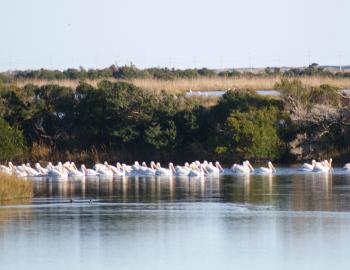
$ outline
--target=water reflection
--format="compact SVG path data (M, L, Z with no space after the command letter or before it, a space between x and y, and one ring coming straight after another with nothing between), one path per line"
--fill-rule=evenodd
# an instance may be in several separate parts
M87 178L82 181L75 180L65 181L44 180L34 182L34 193L37 200L49 198L54 201L68 201L72 199L76 201L92 200L96 202L155 202L200 201L260 204L284 210L309 211L307 210L336 211L348 210L349 197L342 194L344 184L349 190L350 175L308 173L304 174L262 175L230 175L209 178L201 177L190 178L186 177L126 177L101 179L97 178Z
M233 265L238 269L327 269L331 267L338 269L347 269L349 264L348 245L350 238L350 190L350 176L343 174L288 174L274 175L250 175L225 176L214 178L183 178L129 177L110 179L94 178L61 182L46 179L34 182L35 199L33 205L27 206L0 207L0 255L1 269L94 269L107 269L114 265L121 269L205 269L226 268Z

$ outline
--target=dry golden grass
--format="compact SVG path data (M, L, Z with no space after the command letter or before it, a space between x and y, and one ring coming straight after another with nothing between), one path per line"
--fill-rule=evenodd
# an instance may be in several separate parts
M195 91L214 91L218 90L239 89L251 88L252 89L272 89L275 83L280 80L276 78L251 78L243 77L235 78L213 77L200 77L202 78L190 79L177 79L172 81L168 81L151 79L136 79L132 80L132 83L140 87L158 92L162 90L172 93L182 93L190 90Z
M74 152L57 150L43 143L33 143L32 147L31 147L29 152L28 159L34 162L39 162L45 165L50 161L56 162L60 161L73 160L78 163L82 163L93 164L99 161L103 161L107 159L111 153L105 153L107 152L102 150L98 151L95 147L91 147L91 149L78 151Z
M190 90L195 91L209 91L235 89L244 89L249 88L254 90L261 89L273 89L275 83L281 80L280 75L275 77L239 77L235 78L215 77L204 77L193 79L158 80L149 78L139 79L132 79L127 81L138 86L151 91L157 92L164 91L175 94L183 93ZM313 76L314 77L289 78L292 79L298 79L302 81L302 83L308 86L318 86L322 84L328 84L342 88L350 88L350 78L336 78ZM75 88L79 84L79 80L55 80L51 81L43 80L21 80L14 83L19 86L23 86L27 84L32 84L40 86L48 84L57 84L63 86ZM96 86L100 80L86 80L86 82L94 86ZM108 79L111 81L126 81L124 80Z
M0 204L6 201L15 200L29 199L33 196L32 183L32 182L27 180L21 179L15 176L9 175L2 173L0 173Z
M11 83L17 86L22 87L28 84L32 84L38 86L42 86L50 84L60 85L61 86L75 88L78 84L79 86L79 80L53 80L49 80L31 79L28 79L24 80L18 80ZM98 86L97 85L100 80L85 80L85 82L94 86ZM111 81L116 81L113 79L108 79Z
M30 150L31 150L30 153L31 160L38 161L43 161L49 160L49 159L51 155L51 148L46 145L42 143L38 143L34 142Z

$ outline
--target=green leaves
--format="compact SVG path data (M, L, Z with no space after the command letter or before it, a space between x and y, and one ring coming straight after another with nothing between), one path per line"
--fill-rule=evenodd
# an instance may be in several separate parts
M156 94L124 82L101 81L96 87L83 82L75 89L53 85L38 86L28 85L22 89L13 87L2 88L0 92L0 112L8 123L21 129L29 146L35 143L42 143L60 151L79 151L95 147L106 152L124 150L129 156L138 155L145 157L159 156L181 158L221 158L231 161L238 158L271 159L279 158L283 145L281 137L287 137L280 132L279 120L285 118L282 114L283 102L279 100L262 97L250 91L228 91L214 107L205 107L185 96L175 96L163 92ZM204 68L199 72L208 73Z
M25 147L24 139L22 134L18 129L10 127L10 126L4 119L0 118L0 160L3 161L12 159L20 156L24 153Z
M280 156L282 148L282 143L279 137L276 125L279 113L276 109L272 108L259 109L253 109L247 112L232 111L224 124L223 139L220 146L216 147L216 153L222 155L230 155L246 159L251 158L260 160L271 159L275 159Z
M161 126L160 124L156 124L147 128L145 132L145 141L153 146L157 149L168 149L175 148L176 132L176 127L174 122L172 121L168 121L165 125Z

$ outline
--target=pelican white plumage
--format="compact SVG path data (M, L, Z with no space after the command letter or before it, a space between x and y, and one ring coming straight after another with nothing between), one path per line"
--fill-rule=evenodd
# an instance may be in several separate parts
M17 170L16 166L14 166L12 162L8 162L8 168L10 169L11 173L11 174L16 175L18 174L16 174Z
M0 172L5 173L9 175L12 175L13 171L12 168L9 167L4 165L0 165Z
M27 177L28 175L28 173L27 173L25 164L22 164L18 166L13 166L11 162L12 171L13 169L13 174L19 177Z
M204 168L202 164L201 164L197 161L191 164L191 169L189 175L190 177L203 176L207 173L208 173L206 169Z
M22 165L22 166L25 171L26 171L27 175L27 176L32 177L40 177L42 176L41 172L31 167L29 163L25 164Z
M350 171L350 163L346 163L343 168L345 170L346 170Z
M99 174L98 172L93 169L87 169L85 165L83 163L81 166L81 170L84 174L86 176L98 176Z
M223 172L224 172L224 171L219 162L217 161L216 161L214 166L212 162L207 163L204 167L207 171L207 174L212 175L217 175Z
M104 164L98 163L94 165L94 170L101 176L109 177L113 176L113 172L109 167L108 169L108 164L105 160Z
M40 164L41 163L35 163L35 168L39 173L40 171L41 176L46 176L48 174L48 170L47 168L43 168Z
M249 173L254 171L254 169L248 160L246 161L244 161L242 165L238 164L234 164L231 168L232 171L236 173Z
M128 169L128 166L126 167L128 171L128 175L138 175L140 172L140 168L141 166L138 161L135 161L133 165L131 165Z
M220 171L222 174L224 171L224 169L219 162L220 161L216 161L215 164L215 165Z
M121 167L119 163L117 163L117 166L108 165L109 168L111 168L109 169L113 171L113 175L120 176L125 176L126 173L124 168L122 166Z
M314 160L312 160L311 164L307 163L304 163L302 166L301 170L306 171L313 171L316 164L316 161Z
M173 163L171 163L169 164L172 170L174 175L182 177L180 176L189 176L191 169L189 168L189 164L187 163L186 162L184 166L179 166L179 165L175 167L174 167Z
M26 172L21 170L22 169L16 168L13 170L13 175L20 177L26 177L28 176Z
M316 162L313 170L315 172L329 172L332 168L332 157L328 163L328 160L325 160L321 162Z
M123 163L120 165L124 168L125 172L126 175L130 175L132 171L132 166L128 165L127 165L124 163Z
M67 169L63 166L61 162L58 162L58 165L54 166L48 168L48 174L46 174L50 177L56 178L65 179L68 177L68 173Z
M271 161L268 162L268 167L260 167L259 170L260 173L269 174L271 174L276 172L276 170Z
M84 177L85 175L85 173L84 172L77 169L77 167L76 167L74 162L70 162L72 163L65 163L64 166L67 170L68 172L68 176L71 177L77 178L78 177Z
M146 163L147 162L142 162L142 166L140 166L139 170L139 174L145 176L154 176L156 174L156 170L152 168L154 164L154 162L151 162L152 166L151 168L148 167Z
M169 163L169 167L167 168L162 168L159 162L156 165L156 173L154 173L158 176L169 176L173 175L173 171L171 165L173 163Z

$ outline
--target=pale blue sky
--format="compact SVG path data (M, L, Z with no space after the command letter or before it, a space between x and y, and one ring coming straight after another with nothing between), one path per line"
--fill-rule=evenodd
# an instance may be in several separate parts
M141 67L157 66L186 67L200 67L205 66L213 68L263 66L302 66L312 62L327 64L350 64L350 0L171 0L1 0L0 7L0 70L36 68L62 68L83 66L87 68L108 66L116 61L119 65L132 62Z

